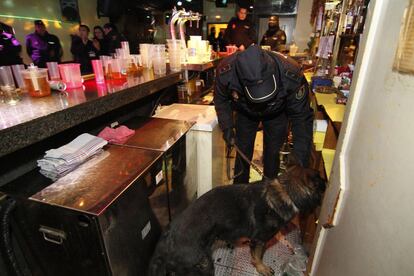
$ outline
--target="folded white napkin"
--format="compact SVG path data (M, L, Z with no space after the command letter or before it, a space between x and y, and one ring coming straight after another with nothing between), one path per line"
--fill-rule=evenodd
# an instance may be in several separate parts
M41 173L45 175L45 176L54 180L68 173L93 156L101 152L103 147L109 142L99 137L84 133L69 143L59 148L48 150L43 158L37 161Z

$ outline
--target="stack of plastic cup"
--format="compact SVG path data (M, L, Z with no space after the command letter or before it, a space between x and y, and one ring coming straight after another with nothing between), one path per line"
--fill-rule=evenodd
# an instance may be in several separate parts
M103 83L105 80L103 68L102 61L100 60L93 60L91 61L92 63L93 70L95 77L95 81L98 83Z
M168 39L167 42L169 58L170 69L172 72L176 72L181 71L181 44L180 40L174 40Z
M133 58L134 62L137 67L139 66L143 66L142 65L141 55L137 55L135 54L130 56Z
M0 90L2 93L3 97L2 101L6 102L7 104L14 105L20 100L20 98L16 90L11 68L10 66L1 66L0 69Z
M101 60L103 67L104 74L106 77L107 73L107 68L108 60L112 59L111 58L110 56L101 55L99 58Z
M155 44L152 49L153 49L153 59L154 74L159 75L167 74L166 73L166 64L165 49L165 45L163 44Z
M12 67L13 74L16 81L17 86L21 89L25 89L25 84L21 74L22 69L23 70L25 70L25 68L23 64L17 64L19 65L14 65L10 66Z
M61 79L59 71L58 63L56 62L48 62L46 63L49 75L50 80L59 80Z
M139 46L142 62L143 67L150 68L152 67L152 52L153 44L139 44Z
M127 41L121 41L121 47L125 52L127 55L131 55L130 54L129 42Z

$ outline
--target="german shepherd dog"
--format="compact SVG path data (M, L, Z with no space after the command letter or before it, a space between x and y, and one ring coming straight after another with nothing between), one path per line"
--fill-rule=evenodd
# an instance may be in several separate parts
M214 275L214 266L211 249L213 243L217 240L223 240L230 243L235 243L240 237L248 237L250 241L251 260L256 269L261 275L267 276L274 275L272 269L264 264L262 260L267 242L299 212L311 211L320 204L325 187L325 181L320 177L317 171L296 165L292 165L277 180L256 182L251 184L239 184L217 187L200 197L172 222L167 230L162 235L158 243L151 261L148 272L148 276L164 276L168 275L181 276L191 276Z

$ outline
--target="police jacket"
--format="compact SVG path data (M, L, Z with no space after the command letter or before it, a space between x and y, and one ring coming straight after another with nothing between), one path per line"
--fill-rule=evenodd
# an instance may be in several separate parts
M237 69L235 65L237 57L240 52L234 54L224 59L217 67L217 74L214 93L214 102L220 126L222 130L234 127L233 120L233 110L240 112L249 117L259 120L269 118L285 113L290 121L292 129L294 141L294 150L300 160L306 165L312 143L313 129L313 112L310 106L309 97L309 90L307 82L300 67L294 60L276 52L265 51L275 62L275 66L274 70L277 77L277 91L275 96L266 103L258 104L251 103L247 98L243 87L237 74Z
M26 47L28 55L30 56L34 64L40 67L46 67L46 62L60 62L63 53L61 45L59 40L57 36L50 34L46 31L45 35L41 36L35 32L26 36Z
M260 45L265 45L270 46L272 51L280 51L281 49L280 45L285 45L286 43L286 33L282 30L279 28L269 28L263 36Z
M234 16L229 22L226 30L224 35L224 39L226 43L226 45L233 44L239 47L243 44L246 48L252 44L256 42L256 33L253 24L247 19L241 20Z

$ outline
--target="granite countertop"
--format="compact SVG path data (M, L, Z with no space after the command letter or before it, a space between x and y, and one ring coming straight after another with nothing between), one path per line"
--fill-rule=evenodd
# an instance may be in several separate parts
M88 120L92 119L161 90L180 81L182 77L181 72L171 73L161 76L154 75L152 71L145 69L139 77L120 80L110 80L103 84L97 84L94 79L85 81L83 88L69 89L65 92L59 92L53 91L51 96L39 98L33 98L26 94L22 95L22 100L13 107L4 103L0 103L0 157L42 140L51 136Z

